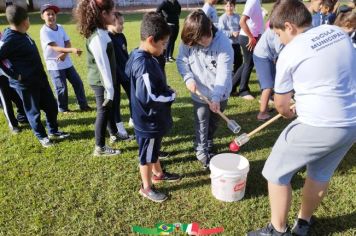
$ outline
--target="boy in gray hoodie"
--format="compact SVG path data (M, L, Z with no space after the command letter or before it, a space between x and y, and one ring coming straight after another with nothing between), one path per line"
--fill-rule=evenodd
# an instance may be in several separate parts
M227 100L231 91L232 84L233 50L228 38L222 31L218 31L202 10L196 10L187 16L185 20L181 36L182 42L179 47L179 53L177 59L177 64L178 70L185 82L188 89L191 93L194 107L195 125L195 147L197 159L202 162L205 168L208 167L209 162L213 145L213 136L216 130L219 117L215 112L226 109ZM211 106L202 101L196 93L198 91L211 101Z

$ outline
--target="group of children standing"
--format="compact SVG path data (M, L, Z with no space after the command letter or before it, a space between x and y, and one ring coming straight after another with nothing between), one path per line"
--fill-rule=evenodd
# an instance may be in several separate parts
M306 7L297 0L284 0L285 4L277 3L271 18L271 30L266 31L261 40L261 52L255 55L257 67L275 73L269 61L275 62L283 44L285 48L277 64L276 109L287 118L293 118L296 111L289 108L289 102L295 90L299 120L292 123L278 140L262 173L268 179L270 192L286 198L284 210L288 210L290 189L289 182L296 170L308 164L309 184L325 191L331 175L355 139L355 97L353 93L355 71L351 64L355 57L345 33L335 27L310 29L312 16L305 14ZM157 59L164 51L170 35L170 27L160 13L150 12L144 15L140 30L141 45L128 56L126 40L122 33L123 17L114 11L113 0L80 0L76 10L76 17L80 33L86 38L88 77L89 84L94 91L96 103L95 142L94 156L118 155L120 151L105 145L105 135L107 128L110 134L110 142L133 139L129 134L120 131L122 122L119 111L119 83L123 86L130 99L131 116L139 149L139 166L142 183L139 194L155 202L164 202L168 196L154 188L153 183L178 181L181 177L177 174L164 171L158 158L162 139L172 128L171 106L176 97L176 92L168 86L166 76ZM232 30L219 30L202 10L196 10L189 14L184 21L177 60L178 70L192 96L195 124L195 145L196 157L207 168L213 154L213 139L218 123L217 112L225 110L232 87L232 77L234 54L232 45L240 28L234 26ZM1 69L9 78L9 85L15 89L22 101L23 108L31 127L43 146L50 146L50 138L65 138L70 135L58 130L57 117L58 111L66 111L64 91L64 106L58 107L48 82L35 43L26 33L29 27L29 20L26 10L17 6L9 6L5 12L11 27L5 31L0 48ZM78 102L82 109L88 109L86 102L80 103L82 83L77 83L76 73L70 62L61 68L69 53L81 54L79 49L71 47L68 37L60 25L55 24L55 15L59 10L51 4L40 10L46 23L41 31L41 41L48 63L52 63L54 57L58 67L48 67L53 81L60 77L61 84L55 84L58 101L61 86L65 86L65 77L78 89ZM282 212L272 204L272 220L268 227L250 234L257 235L289 235L285 220L281 220L288 212ZM247 23L258 7L251 2L251 8L245 9L243 16L246 48L253 49L261 32L252 30L252 23ZM329 48L313 45L305 46L305 40L310 40L330 29L341 39ZM327 71L308 69L305 59L317 64L321 57L331 65ZM311 214L321 199L309 213L301 213L295 227L309 226ZM227 1L227 17L221 18L221 25L236 23L236 18L230 18L232 1ZM45 110L49 132L48 136L40 121L40 109ZM282 137L293 134L292 140L301 141L306 148L294 146ZM277 167L287 150L289 154L289 163L284 169ZM340 63L330 60L325 56L331 51L340 58ZM326 90L321 87L323 75L330 83ZM290 16L292 9L299 9L298 20ZM324 163L334 152L337 160ZM313 149L315 141L320 142L320 150ZM320 140L320 133L327 135L329 140ZM341 143L339 146L334 138L336 132ZM297 59L290 61L288 56L299 55ZM308 133L310 142L302 142ZM206 104L202 96L207 97L211 102ZM314 77L319 79L310 81L303 80ZM265 47L272 47L271 51L265 51ZM348 61L341 63L343 55ZM332 108L332 114L324 107ZM273 204L280 201L275 197ZM345 109L339 104L347 104ZM300 158L296 161L299 156L312 158ZM309 133L310 128L316 131ZM281 40L276 42L276 36ZM263 87L271 88L269 84ZM42 37L48 31L48 35Z

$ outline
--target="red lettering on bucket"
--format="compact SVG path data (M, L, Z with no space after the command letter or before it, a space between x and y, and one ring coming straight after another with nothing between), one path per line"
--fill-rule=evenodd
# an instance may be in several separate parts
M240 181L242 182L238 182L234 187L234 191L236 192L241 190L245 187L245 183L247 182L244 181Z

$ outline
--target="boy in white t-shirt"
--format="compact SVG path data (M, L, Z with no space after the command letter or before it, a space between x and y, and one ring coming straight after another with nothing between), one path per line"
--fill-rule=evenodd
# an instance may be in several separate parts
M292 94L295 93L297 119L285 128L276 142L261 174L268 180L269 197L271 209L271 223L265 228L250 233L247 235L307 235L313 222L313 214L322 200L326 193L330 179L338 165L356 140L356 68L353 64L356 60L356 56L348 36L339 27L328 25L311 28L312 18L304 4L298 0L287 0L275 6L271 16L271 24L282 43L286 45L279 55L275 84L275 105L278 112L287 118L295 117L295 111L289 107ZM293 175L306 165L307 175L302 192L301 205L297 218L291 231L287 226L288 213L291 206L292 191L290 183ZM321 232L313 232L317 235L321 235Z
M40 31L40 36L41 44L47 68L56 92L58 104L58 111L66 113L70 111L68 108L68 92L66 78L72 84L79 106L80 110L85 111L91 110L87 103L83 84L71 61L68 53L74 53L79 56L83 52L79 49L71 47L70 40L62 26L56 23L56 14L60 11L57 6L50 4L41 5L41 17L45 22Z

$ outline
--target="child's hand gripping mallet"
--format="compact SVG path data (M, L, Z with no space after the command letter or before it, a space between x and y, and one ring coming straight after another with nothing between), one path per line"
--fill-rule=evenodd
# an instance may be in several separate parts
M240 147L249 141L251 136L252 136L263 129L277 120L283 116L280 114L278 114L266 122L249 133L248 134L244 133L237 137L230 143L229 147L230 151L235 152L239 151ZM290 109L294 108L295 104L290 107Z
M237 134L241 129L241 128L237 123L236 121L232 120L231 120L227 117L219 110L217 112L227 123L228 128L234 133ZM211 103L208 98L203 95L197 90L196 89L196 94L204 101L205 101L210 107Z

